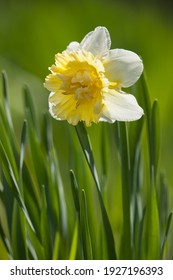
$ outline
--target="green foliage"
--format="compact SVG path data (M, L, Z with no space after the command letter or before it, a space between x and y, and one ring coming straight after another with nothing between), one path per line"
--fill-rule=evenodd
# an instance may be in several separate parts
M161 171L159 162L160 146L160 129L158 101L151 102L146 80L144 76L132 90L144 109L145 115L141 120L131 123L99 124L87 130L82 122L74 128L66 123L54 121L47 113L40 113L39 118L35 112L36 107L33 101L28 86L23 88L23 99L24 113L20 135L15 130L15 124L9 105L7 76L2 72L3 97L0 106L0 125L1 129L0 138L0 259L157 259L171 259L173 254L172 229L172 209L168 202L169 192L165 178Z

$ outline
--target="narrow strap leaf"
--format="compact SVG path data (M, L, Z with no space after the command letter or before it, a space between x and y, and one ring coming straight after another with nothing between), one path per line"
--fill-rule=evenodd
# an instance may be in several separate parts
M78 245L78 239L79 227L78 220L76 220L76 221L73 234L72 239L70 250L69 256L69 260L75 260L76 258L77 249Z
M159 158L160 146L160 126L159 109L158 102L159 101L155 100L152 107L151 122L151 158L151 162L152 170L154 174L152 174L154 178L152 178L156 181L157 170Z
M21 260L28 259L27 244L26 239L27 241L26 234L26 222L24 214L19 206L19 205L15 200L13 212L12 229L12 244L13 254L13 258L17 260Z
M80 211L79 195L78 194L78 186L75 175L73 170L70 170L70 176L72 189L72 193L74 201L75 207L78 214Z
M20 156L20 165L19 167L20 179L20 181L22 177L22 173L24 158L25 150L27 135L27 123L25 120L24 122L21 135L21 141Z
M45 191L45 187L43 185L42 188L42 203L41 220L41 234L42 242L44 249L45 259L51 259L52 255L51 257L52 248L51 241L51 236L49 223L48 218L47 204Z
M147 200L146 211L144 219L144 228L143 232L142 249L142 258L145 259L159 259L160 257L160 245L159 247L160 241L159 218L158 207L157 202L156 191L154 187L154 185L152 185L149 189L148 198Z
M4 100L5 110L7 118L8 123L11 130L13 130L13 125L11 115L9 104L8 91L8 85L7 76L5 71L2 71L2 75L3 87Z
M27 115L29 115L29 121L32 126L34 129L36 134L37 134L39 130L37 128L36 115L35 113L33 101L28 87L26 84L23 89L23 96L25 108Z
M88 218L88 214L86 198L85 192L86 191L82 190L81 203L81 217L80 221L81 227L82 239L83 247L84 259L88 260L93 259L92 247L91 240L89 225Z
M14 174L13 169L6 153L1 143L0 144L0 149L1 147L4 154L4 158L6 161L9 169L9 173L11 178L13 182L13 191L14 195L18 202L21 207L26 219L28 222L30 226L33 230L34 231L35 231L32 223L28 214L28 212L25 205L21 194L20 191L17 181Z
M161 259L163 259L163 257L165 246L168 236L168 234L170 229L172 218L173 213L172 211L169 215L166 226L165 234L161 250Z

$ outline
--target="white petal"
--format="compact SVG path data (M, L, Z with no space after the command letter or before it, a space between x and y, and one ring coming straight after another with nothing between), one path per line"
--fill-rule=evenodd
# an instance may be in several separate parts
M134 84L139 78L142 73L143 69L143 65L142 61L139 57L138 55L133 52L121 49L117 49L113 50L110 50L108 55L105 59L103 63L104 63L106 74L109 80L114 82L118 82L122 87L128 87Z
M78 47L79 49L80 44L78 42L74 41L75 42L71 42L67 47L67 51L72 51L70 52L74 51L77 51Z
M54 114L53 110L56 105L56 104L57 103L53 102L50 101L51 97L53 97L55 94L55 92L51 92L49 96L49 112L53 118L57 119L55 120L60 120L60 118L59 118Z
M138 104L135 97L133 95L115 91L116 90L111 90L107 93L105 93L104 99L104 103L105 105L103 111L103 118L105 117L111 120L112 121L117 121L115 120L122 121L131 121L139 119L144 114L143 110Z
M97 27L95 30L87 34L82 41L81 44L80 43L82 49L90 52L94 54L94 55L101 56L105 55L109 50L110 49L111 41L110 36L108 30L104 27Z

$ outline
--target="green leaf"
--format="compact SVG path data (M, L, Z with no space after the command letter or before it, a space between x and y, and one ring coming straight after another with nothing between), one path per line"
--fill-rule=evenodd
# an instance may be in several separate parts
M23 166L24 158L25 150L27 135L27 123L25 120L24 122L21 135L21 142L20 155L20 159L19 170L20 176L19 176L20 178L20 182L22 179L22 174Z
M5 249L8 254L8 256L12 257L12 253L10 252L12 252L10 244L8 238L7 240L7 236L3 229L2 224L1 226L2 221L0 220L0 233L1 245L2 243L3 242ZM2 219L2 217L0 217L0 219ZM2 244L0 247L1 249ZM1 256L0 258L1 260Z
M5 148L7 148L7 153L10 159L11 158L12 160L12 156L18 160L18 145L16 139L16 137L14 131L12 119L10 109L8 93L8 85L7 76L5 72L3 70L2 74L3 94L3 108L2 110L0 106L0 121L1 133L0 137ZM11 162L14 169L15 167L13 164L15 162ZM5 139L6 137L6 141ZM12 154L11 152L12 150Z
M56 156L56 153L54 147L50 158L50 163L52 163L51 169L53 170L52 176L55 180L55 185L52 185L53 188L54 186L54 191L56 192L56 196L55 198L57 202L56 202L58 205L58 209L59 217L58 215L59 221L60 231L61 241L61 245L62 245L64 241L63 255L64 253L64 257L67 253L68 255L68 240L69 236L68 229L69 225L68 224L67 202L66 201L65 192L63 182L61 176L58 159ZM52 187L52 191L53 193L53 189Z
M134 172L134 169L138 166L136 166L138 163L138 158L140 154L141 149L140 143L141 145L141 135L144 122L144 118L141 118L140 120L132 122L129 125L128 136L129 134L129 142L130 160L130 164L132 171L133 172ZM131 174L135 175L133 173Z
M15 177L15 175L13 171L13 169L6 153L0 141L0 155L3 155L3 161L8 168L7 170L8 170L10 176L9 177L10 181L11 179L13 184L11 184L11 185L14 196L17 200L28 222L32 229L34 230L34 228L31 221L29 216L25 205L21 194L20 191L19 186Z
M161 259L163 259L164 252L166 241L167 241L170 228L172 219L173 212L172 211L169 215L167 222L166 227L165 233L162 246L161 251Z
M151 122L151 161L152 169L154 173L153 176L154 174L155 181L156 179L157 171L159 158L160 146L160 124L159 111L158 102L159 101L155 100L152 107Z
M50 119L50 114L46 113L45 113L43 117L44 117L43 122L42 134L42 138L44 142L44 144L47 154L51 153L52 150L54 145L53 142L52 124L52 123Z
M139 224L138 237L137 252L137 259L141 260L142 258L143 242L143 238L144 224L144 220L146 211L146 207L145 207L142 212L142 217Z
M77 249L78 245L78 239L79 227L79 223L77 218L75 225L74 230L72 237L72 241L70 250L69 257L68 259L71 260L75 260L76 258Z
M7 168L8 165L4 166L4 161L3 159L4 155L2 154L6 154L13 169L15 176L18 177L18 170L16 162L15 154L13 149L14 147L14 140L13 138L13 143L11 143L9 136L7 132L8 132L8 130L5 125L7 124L2 122L1 115L0 117L0 125L1 129L0 138L0 152L1 162L4 167Z
M29 244L28 245L28 249L29 251L31 250L34 252L28 252L32 255L34 259L43 260L45 260L45 254L44 249L39 239L38 240L38 235L30 228L26 229L28 230L28 240Z
M42 151L42 149L40 149L41 144L36 135L29 121L28 126L29 136L30 152L30 153L32 157L32 160L34 167L35 174L39 185L41 190L41 185L43 185L45 183L46 179L46 168L45 164L44 155Z
M78 186L75 175L73 170L70 170L70 175L72 190L73 197L75 206L77 213L80 213L80 206L79 199L78 190Z
M0 260L10 260L9 252L8 251L4 243L1 238L1 231L0 234L0 250L1 248L0 253Z
M105 123L103 123L101 129L101 153L102 157L101 155L102 165L102 176L103 178L102 179L104 183L108 175L109 165L109 164L108 160L110 156L108 148L109 146L107 142L107 134L108 134L107 132L108 128Z
M140 81L140 85L139 90L140 90L142 94L141 103L143 104L141 104L144 110L145 117L147 122L148 132L150 135L150 127L151 111L151 105L150 96L147 80L145 70L141 76Z
M27 240L26 235L26 229L25 218L23 213L21 210L21 209L17 203L15 201L14 206L13 214L12 231L12 247L13 259L19 260L23 260L28 259L27 247L26 240Z
M81 228L82 239L83 249L84 258L85 260L89 260L93 259L92 247L91 240L89 225L88 218L88 212L87 208L86 195L84 190L82 190L81 205L81 216L80 220Z
M34 106L31 96L29 89L27 85L25 85L23 89L24 108L25 108L26 113L29 117L30 121L30 124L35 131L36 135L38 133L38 129L36 124L37 124L36 116L34 108Z
M146 79L146 74L144 73L140 79L142 88L143 96L143 103L146 121L147 125L148 137L148 146L150 161L150 173L151 181L156 180L156 177L158 165L160 146L160 124L159 109L158 102L159 101L155 100L152 107L151 106L150 96L148 87Z
M26 182L24 178L23 180L23 184L24 182L23 188L24 192L25 204L27 207L27 211L29 215L30 219L32 222L33 227L32 229L37 235L39 239L41 238L40 227L40 217L41 205L41 201L36 199L34 195L35 195L31 190L31 183L28 179ZM34 231L33 229L34 227Z
M4 101L4 105L7 119L9 126L10 129L13 130L13 125L11 115L9 103L8 92L8 85L7 76L5 72L6 71L2 71L2 75L3 87Z
M142 77L141 75L139 86L140 84L139 90L141 90L142 96L141 100L142 106L144 110L144 118L146 122L147 129L148 143L148 148L150 164L148 165L150 172L150 179L152 179L152 164L151 166L152 158L152 145L151 140L152 142L151 135L151 111L152 113L151 107L151 103L149 90L147 81L146 74L147 73L143 72Z
M44 154L41 148L41 142L39 138L39 130L37 126L37 122L33 103L31 96L31 95L27 86L25 86L23 91L24 103L25 111L28 124L28 131L29 139L30 153L32 157L32 161L34 166L35 175L38 181L39 187L40 185L40 190L38 191L41 191L41 186L45 184L46 178L46 169L44 157Z
M51 259L52 253L52 246L51 235L49 222L47 208L46 196L45 192L45 188L43 186L42 188L42 196L41 219L41 232L42 244L44 249L44 253L45 259Z
M155 189L153 184L149 190L146 208L146 211L144 219L144 225L142 247L142 258L145 259L150 260L159 259L160 257L160 239L159 218L157 200Z
M52 259L54 260L58 260L59 258L60 244L61 239L60 234L59 232L56 232L54 244L53 248L53 252Z

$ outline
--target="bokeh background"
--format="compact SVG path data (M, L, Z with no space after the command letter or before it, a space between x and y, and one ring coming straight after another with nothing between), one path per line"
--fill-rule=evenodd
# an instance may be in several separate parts
M118 0L28 0L0 0L0 69L5 69L7 73L9 81L10 101L13 112L13 117L16 124L16 130L21 128L23 109L21 92L24 84L28 84L31 90L37 112L46 111L48 93L43 86L44 79L48 72L48 67L54 63L54 55L64 50L69 42L75 40L80 42L86 34L97 26L102 25L107 27L110 32L112 40L112 48L122 48L131 50L139 54L143 60L151 94L151 100L158 99L159 101L161 121L161 151L160 166L166 174L168 184L172 189L173 175L173 126L172 122L173 118L173 19L173 8L172 1L143 0L128 0L124 1ZM57 137L64 140L62 134ZM2 87L0 87L0 92L2 92Z

